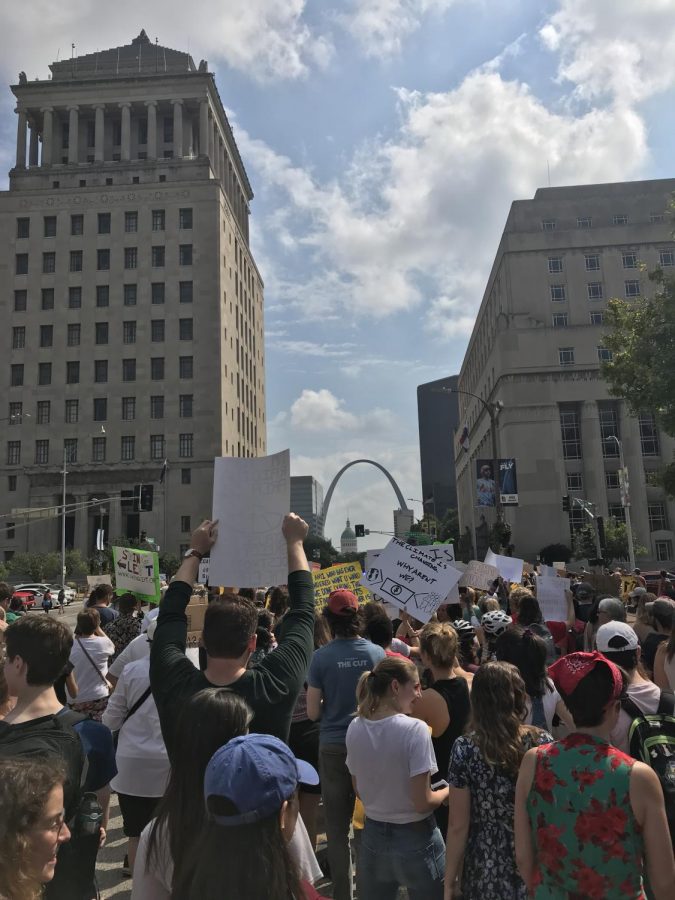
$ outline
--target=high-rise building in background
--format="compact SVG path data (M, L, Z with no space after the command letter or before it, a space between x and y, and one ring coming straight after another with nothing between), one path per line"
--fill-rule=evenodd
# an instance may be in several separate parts
M313 476L291 476L290 496L291 510L304 519L309 524L309 534L320 538L324 538L324 525L322 516L323 502L323 487Z
M610 352L603 345L605 307L610 297L637 298L654 290L647 273L659 266L667 273L675 271L675 254L669 210L675 179L649 181L539 189L532 200L513 202L461 369L458 387L479 397L459 395L461 422L469 427L468 453L456 447L457 480L461 526L471 528L480 559L495 508L477 504L478 466L493 459L489 416L481 401L502 406L496 412L497 458L515 463L507 492L517 497L518 506L505 506L505 518L512 526L516 555L533 558L543 546L555 542L570 543L572 532L591 520L576 500L592 503L597 516L624 520L620 483L620 441L628 471L633 532L652 563L673 564L675 506L658 483L658 471L673 458L675 441L658 430L653 410L646 409L634 417L621 400L611 396L599 368ZM562 497L570 497L570 513L563 510Z
M457 439L456 431L459 426L459 416L458 395L450 392L458 386L458 376L452 376L417 386L418 417L422 486L422 497L424 504L424 512L435 516L440 523L449 509L455 509L457 505L454 444Z
M97 528L103 527L107 541L144 532L171 553L188 544L190 530L211 511L213 459L217 456L255 456L266 452L263 285L248 244L248 217L252 191L212 74L204 60L196 66L189 54L152 44L144 31L128 45L52 63L50 80L28 80L23 72L13 88L18 124L15 167L11 170L9 191L0 194L2 309L0 388L6 401L0 464L0 513L6 517L0 545L6 558L23 549L56 550L61 544L59 519L28 519L19 511L61 504L65 458L67 498L66 543L88 553L93 549ZM134 485L153 485L152 511L134 511Z

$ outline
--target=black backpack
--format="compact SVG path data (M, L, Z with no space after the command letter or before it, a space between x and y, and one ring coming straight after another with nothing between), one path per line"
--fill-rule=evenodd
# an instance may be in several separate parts
M633 719L629 731L629 752L631 756L649 765L655 772L659 779L663 791L667 818L672 842L675 848L675 694L671 691L662 690L656 713L645 713L629 698L622 700L622 708Z

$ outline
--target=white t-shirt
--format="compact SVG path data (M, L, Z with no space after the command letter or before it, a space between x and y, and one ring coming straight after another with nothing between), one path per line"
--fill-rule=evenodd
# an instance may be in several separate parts
M650 681L645 681L627 685L627 695L641 711L648 714L657 712L661 691L657 685ZM629 743L628 739L632 718L622 709L619 713L616 725L610 735L610 743L618 749L629 754Z
M127 664L145 657L149 658L151 645L145 633L141 633L138 637L134 638L124 649L109 667L109 674L115 678L119 678Z
M111 638L92 635L88 637L75 637L70 656L70 660L74 667L74 674L78 687L77 698L67 695L70 702L89 702L107 697L108 689L104 681L108 671L108 658L116 651ZM85 656L85 649L92 662Z
M561 698L554 686L552 680L547 678L547 688L542 698L543 704L544 714L546 722L546 730L552 734L553 723L553 719L556 712L556 707ZM526 700L527 710L527 715L525 720L525 724L532 725L532 703L529 695Z
M397 638L393 638L390 648L393 652L399 653L407 658L410 658L410 647L403 641Z
M346 765L351 774L355 777L358 791L367 817L377 821L399 824L404 824L424 820L430 814L416 812L410 793L410 778L428 772L432 775L438 771L429 728L425 722L402 714L397 714L380 720L373 720L357 717L350 723L346 737L347 754Z

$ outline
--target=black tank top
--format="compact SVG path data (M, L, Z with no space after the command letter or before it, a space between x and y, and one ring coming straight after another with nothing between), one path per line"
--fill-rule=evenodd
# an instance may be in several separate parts
M446 779L448 771L450 756L455 740L464 733L469 717L470 709L470 695L466 680L462 677L457 677L450 679L440 679L430 687L442 696L446 704L450 718L450 723L444 732L440 736L432 738L439 773L436 777Z

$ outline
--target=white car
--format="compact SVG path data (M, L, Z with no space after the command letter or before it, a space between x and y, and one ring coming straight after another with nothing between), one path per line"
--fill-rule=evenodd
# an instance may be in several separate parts
M27 583L15 586L15 590L26 590L38 592L40 595L37 602L41 602L43 595L49 590L51 595L53 604L56 605L58 595L61 588L59 585L51 585L44 583ZM65 605L67 605L75 600L76 593L73 589L65 587Z
M68 605L76 600L77 594L75 590L68 587L63 588L65 594L64 605ZM55 603L61 589L61 585L50 585L49 588Z

